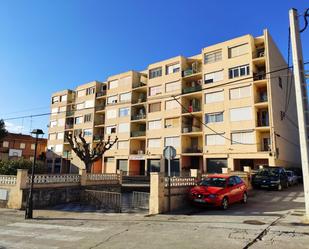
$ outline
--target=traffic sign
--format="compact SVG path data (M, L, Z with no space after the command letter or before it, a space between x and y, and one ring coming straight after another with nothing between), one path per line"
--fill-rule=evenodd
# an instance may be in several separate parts
M163 155L165 159L170 160L175 158L176 156L176 149L172 146L166 146L163 151Z

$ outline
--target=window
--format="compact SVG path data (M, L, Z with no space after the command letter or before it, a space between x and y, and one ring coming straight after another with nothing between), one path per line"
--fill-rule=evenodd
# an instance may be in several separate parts
M130 108L126 107L122 108L119 108L119 117L129 116L130 114Z
M176 82L166 83L165 88L165 92L169 92L178 91L181 89L181 85L179 81Z
M64 102L67 101L67 95L64 95L60 96L60 102Z
M222 91L217 91L219 92L206 93L205 96L205 103L207 104L211 103L220 102L224 101L224 92Z
M172 146L176 148L180 146L180 137L178 136L174 137L165 137L165 146Z
M129 141L118 141L118 149L128 149L129 147Z
M118 87L118 80L115 80L111 81L107 84L109 85L109 89L113 89Z
M63 132L59 132L58 134L57 132L57 139L63 139L64 137L64 133Z
M58 123L58 127L61 127L65 125L65 120L66 119L62 118L57 120L59 121L56 123Z
M205 122L208 123L212 123L223 122L223 112L218 112L220 113L210 113L205 115Z
M118 99L117 95L113 96L111 96L107 98L107 104L113 104L117 103L117 99Z
M248 75L250 74L249 65L242 65L244 66L240 66L232 68L229 69L229 77L230 79L235 78L242 76Z
M82 122L82 118L84 117L80 116L79 117L75 117L74 122L76 124L81 124Z
M79 103L76 105L76 109L79 110L83 109L84 107L84 103Z
M130 124L128 123L120 123L119 125L118 132L121 133L129 132L130 130Z
M204 75L205 83L205 84L210 83L212 83L223 80L223 70L219 71L213 72L212 73L208 73Z
M225 143L225 138L222 136L225 134L210 134L205 136L206 140L206 144L207 146L212 145L224 145Z
M180 107L179 103L175 100L168 100L170 101L166 101L165 104L165 110L179 109Z
M244 107L240 108L236 108L230 109L230 121L239 121L252 120L252 108L250 107Z
M84 129L83 132L83 136L92 136L92 129Z
M59 101L59 96L56 96L52 97L52 104L60 102Z
M113 126L107 126L106 129L106 134L110 135L111 134L116 133L116 126L115 125Z
M160 138L156 138L154 139L148 139L148 148L160 148L161 146L161 140Z
M150 79L162 76L162 67L157 67L159 68L150 69L149 72L149 79Z
M239 45L234 47L228 48L229 59L230 58L231 58L246 54L248 53L249 49L248 44L241 44L243 45Z
M55 152L62 152L63 150L63 144L59 144L55 145Z
M242 87L231 89L230 90L230 99L237 99L249 97L251 96L251 86L244 86L246 87Z
M222 59L222 51L220 50L212 52L210 52L205 54L204 57L204 64L215 63L213 62L221 61Z
M90 87L92 88L87 88L86 91L86 95L90 95L95 93L95 87Z
M161 120L152 120L154 121L149 121L148 124L148 129L151 130L157 129L161 129Z
M155 103L149 104L149 113L161 111L161 102L159 102Z
M56 127L57 125L57 120L53 120L55 121L50 121L50 127Z
M177 128L181 125L180 124L179 118L167 118L169 119L165 119L165 128Z
M55 140L56 138L56 133L50 133L49 136L49 140Z
M241 132L234 132L231 134L232 144L242 143L245 144L253 144L254 142L254 135L253 131L245 131Z
M58 108L52 108L51 113L52 116L56 115L58 112Z
M107 110L106 113L106 118L108 119L112 119L117 117L117 110L115 109L109 109L111 110Z
M85 108L93 108L94 106L94 100L89 100L85 101Z
M174 73L176 73L180 71L180 64L178 63L174 63L176 64L168 65L166 67L166 74L168 75Z
M26 147L25 143L20 143L20 149L25 149L25 145Z
M127 102L131 101L131 94L129 91L128 93L124 93L119 95L119 101L122 102Z
M84 115L84 123L91 122L92 118L92 114L91 113L89 114Z
M77 92L77 96L80 97L85 96L86 93L85 88L84 90L80 90Z
M154 96L160 94L161 94L161 84L160 86L156 86L152 87L149 88L149 96Z

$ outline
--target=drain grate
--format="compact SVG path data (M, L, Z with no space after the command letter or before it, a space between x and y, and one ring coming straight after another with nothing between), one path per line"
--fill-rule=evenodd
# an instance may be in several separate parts
M246 220L242 222L245 224L256 225L265 225L266 223L256 220Z

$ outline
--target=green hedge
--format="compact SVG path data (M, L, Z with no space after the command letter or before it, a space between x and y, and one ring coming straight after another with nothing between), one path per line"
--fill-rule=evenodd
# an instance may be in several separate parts
M0 161L0 175L16 175L17 173L17 169L28 169L28 172L30 175L33 161L23 159L19 159L17 160L8 160ZM36 162L35 173L38 174L42 174L47 173L47 169L45 166L44 162L40 161L38 161Z

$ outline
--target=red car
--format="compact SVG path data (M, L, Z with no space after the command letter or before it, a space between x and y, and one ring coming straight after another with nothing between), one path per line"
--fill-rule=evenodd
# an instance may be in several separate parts
M217 175L212 175L204 179L196 186L190 189L189 198L192 203L202 205L207 205L211 206L220 207L223 209L228 209L229 205L236 202L240 202L247 203L247 197L248 199L247 191L247 187L241 178L237 176L232 176L221 174L215 174Z

